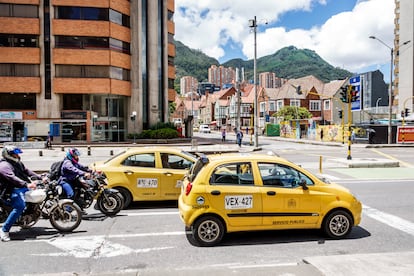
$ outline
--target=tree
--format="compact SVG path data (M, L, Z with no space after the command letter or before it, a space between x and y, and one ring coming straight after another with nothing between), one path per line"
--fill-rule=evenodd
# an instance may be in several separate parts
M169 105L169 117L175 112L176 108L176 103L174 102L170 102Z
M283 108L279 110L276 114L272 115L275 117L283 118L284 121L299 119L308 119L312 117L312 115L309 111L309 110L303 107L289 106L284 106Z

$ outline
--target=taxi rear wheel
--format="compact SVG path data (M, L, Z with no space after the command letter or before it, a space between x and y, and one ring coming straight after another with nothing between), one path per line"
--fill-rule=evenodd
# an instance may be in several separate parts
M194 223L192 230L192 234L195 241L197 245L202 246L214 246L218 244L222 239L224 235L225 230L223 222L220 219L213 216L207 216L199 219Z
M132 196L130 192L126 189L122 187L115 187L115 189L119 191L121 194L124 200L124 204L123 209L125 209L131 204L132 200Z
M323 228L324 232L330 237L336 239L344 237L349 234L352 229L353 223L352 217L346 212L342 210L338 210L331 213L326 217L324 221Z

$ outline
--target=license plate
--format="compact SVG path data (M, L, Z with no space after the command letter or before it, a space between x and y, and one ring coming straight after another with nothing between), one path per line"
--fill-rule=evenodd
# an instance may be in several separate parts
M225 209L246 209L253 208L253 196L251 195L243 195L239 196L226 196L225 199Z
M158 179L148 178L138 178L137 181L137 187L140 188L157 188L158 186Z

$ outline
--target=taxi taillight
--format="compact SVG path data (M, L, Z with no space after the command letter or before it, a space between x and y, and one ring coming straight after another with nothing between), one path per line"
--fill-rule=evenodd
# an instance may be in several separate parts
M186 186L186 190L185 195L188 196L191 191L192 187L192 183L190 182L188 182Z

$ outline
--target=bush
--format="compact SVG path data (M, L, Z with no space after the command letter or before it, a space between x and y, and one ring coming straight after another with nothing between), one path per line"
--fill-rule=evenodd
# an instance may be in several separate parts
M163 128L157 129L153 129L145 130L138 134L135 134L135 138L138 139L171 139L180 137L178 131L174 128L165 127ZM134 138L134 133L129 133L128 136L129 140Z

